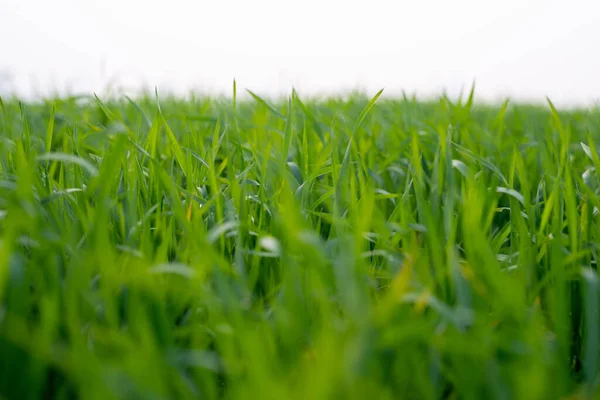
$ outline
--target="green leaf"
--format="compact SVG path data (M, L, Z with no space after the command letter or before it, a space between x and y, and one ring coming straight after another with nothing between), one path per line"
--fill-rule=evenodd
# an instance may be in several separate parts
M184 264L178 263L169 263L165 264L161 264L154 266L149 269L149 272L153 274L169 274L178 275L190 279L195 276L195 271L190 267Z
M86 170L90 175L95 176L98 174L97 168L88 161L78 156L72 154L68 154L57 152L48 153L41 155L36 158L39 161L51 161L62 162L68 164L74 164L79 166Z
M523 195L517 191L516 190L503 187L497 187L496 190L497 193L503 193L508 195L516 199L524 206L526 205L525 202Z
M375 104L377 100L381 95L385 89L381 89L374 95L361 112L357 120L352 132L352 137L354 137L359 128L370 111Z
M55 104L53 104L51 110L50 118L49 118L46 135L45 148L46 153L50 153L52 149L52 145L54 129L55 119L55 108L56 110Z

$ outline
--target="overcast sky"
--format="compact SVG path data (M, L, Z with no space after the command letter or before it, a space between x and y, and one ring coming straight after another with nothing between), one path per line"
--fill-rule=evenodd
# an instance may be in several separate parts
M444 88L453 94L476 79L478 97L495 100L507 96L519 99L543 101L546 95L559 104L589 103L600 100L600 2L596 0L555 1L551 0L371 0L367 1L315 0L292 1L278 0L52 0L0 0L0 91L16 90L22 95L46 94L50 90L103 93L109 83L132 89L145 85L182 93L190 89L223 93L230 93L232 78L236 78L239 85L267 95L289 92L292 86L307 94L338 92L356 88L372 92L384 87L389 95L406 91L424 95L437 94Z

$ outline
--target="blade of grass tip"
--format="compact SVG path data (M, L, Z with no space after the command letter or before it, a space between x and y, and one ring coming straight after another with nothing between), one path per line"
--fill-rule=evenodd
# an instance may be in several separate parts
M294 113L292 96L288 97L288 111L284 129L284 146L282 155L281 166L281 170L282 172L286 170L286 165L288 161L289 154L289 150L291 145L293 132L292 128L293 126L293 114Z
M162 114L159 98L158 89L156 85L155 88L154 87L156 106L157 106L158 112Z
M569 139L568 141L567 133L563 125L558 112L551 100L547 96L546 98L548 103L551 111L552 120L555 126L559 133L560 141L561 146L559 146L560 156L560 161L563 165L566 161L568 153Z
M125 97L128 101L142 116L147 126L149 129L152 123L151 121L147 115L136 102L132 100L129 96L125 96Z
M338 218L341 214L342 210L342 193L343 185L348 183L346 177L348 173L350 158L351 149L353 138L351 137L346 149L344 156L342 160L340 169L335 188L335 204L337 213L334 215Z
M224 222L224 211L225 209L224 198L219 180L219 172L217 162L221 137L219 136L220 128L220 115L213 132L212 144L210 158L210 165L208 179L211 192L211 198L215 200L215 220L216 224L220 224ZM225 237L220 237L219 241L221 249L224 249L225 243ZM224 163L226 159L222 161Z
M181 146L172 130L170 128L165 119L161 114L164 124L165 130L171 146L171 150L173 151L176 160L183 173L187 177L188 175L188 170L187 165L186 158Z
M292 91L292 96L294 97L294 101L298 104L305 115L308 116L311 121L316 122L316 119L312 112L310 111L302 101L299 96L296 90L294 88Z
M53 103L51 110L50 118L49 118L46 135L45 147L45 151L46 153L50 153L51 152L53 136L55 121L55 111L56 107Z
M496 134L497 140L497 145L502 145L503 141L505 129L505 117L508 107L509 103L509 99L506 99L503 104L493 121L493 126L498 134Z
M303 122L302 137L302 144L301 142L302 150L302 161L303 175L308 178L309 174L309 158L308 143L306 118Z
M149 269L149 273L154 274L172 274L181 276L188 279L192 279L195 275L195 271L187 265L180 263L166 263L153 266Z
M172 130L171 129L168 124L161 109L160 104L158 93L158 90L155 86L155 91L156 101L158 113L164 125L168 140L172 151L178 164L182 171L185 177L187 177L188 173L186 158L181 146Z
M156 111L156 114L149 129L145 139L144 148L147 153L152 157L150 158L156 158L158 146L158 138L160 130L162 125L162 121L159 115L158 111ZM132 142L137 143L136 141L132 139Z
M233 82L233 104L234 114L237 114L237 87L236 80L234 77Z
M552 118L555 123L557 126L562 128L562 125L558 112L553 103L548 96L547 98L546 96L547 103L548 103L551 110L551 112Z
M211 154L213 166L220 147L221 141L220 131L221 127L221 120L220 115L219 115L215 124L215 127L213 131L212 141L211 145L212 155Z
M369 101L360 114L354 127L352 133L352 137L354 137L359 128L369 112L372 108L377 100L381 95L383 93L384 89L383 88L377 92L375 96Z
M56 161L66 163L75 164L81 167L90 173L90 175L95 176L98 174L97 168L88 161L82 158L72 154L68 154L57 152L52 153L48 153L41 155L37 156L37 161Z
M2 121L5 133L6 135L8 132L8 128L7 130L8 122L8 115L7 115L4 102L1 96L0 97L0 114L1 112L3 118L1 119Z
M94 97L96 101L108 119L112 121L116 121L120 123L121 127L125 129L129 137L133 140L136 136L132 129L124 123L125 122L118 117L102 102L98 96L94 93Z
M275 115L281 119L285 121L285 117L280 113L273 107L260 97L248 89L245 90L252 96L254 100L263 105L268 109Z
M506 194L514 198L520 202L525 208L526 206L525 200L522 194L517 191L516 190L504 187L497 187L496 189L496 193L501 193Z
M469 168L466 164L459 160L455 159L451 160L451 166L455 169L459 171L464 178L469 179L471 175L471 172Z
M458 96L457 103L455 104L449 104L451 105L451 109L456 109L462 107L462 105L464 94L464 84L461 84ZM444 95L445 99L450 100L448 95L446 91L445 90Z
M149 153L142 147L136 142L133 139L129 138L128 139L130 144L132 144L138 151L151 160L153 160L153 156Z
M97 94L94 93L95 100L96 100L99 105L101 109L110 120L118 120L118 118L112 112L100 99L97 95Z
M586 145L582 142L581 141L581 145L584 151L593 162L593 164L596 169L596 171L600 171L600 158L598 155L594 141L591 135L592 134L588 134L588 145Z
M582 142L580 142L580 144L583 150L588 157L592 160L593 160L593 157L591 151L590 146L589 146Z
M339 135L336 134L336 128L337 118L338 117L334 116L331 125L331 134L329 146L331 154L332 176L333 186L338 182L340 162L338 149L339 145Z
M324 133L322 128L319 122L315 116L305 104L303 103L295 89L293 89L292 94L297 104L300 108L306 117L308 117L312 124L313 128L317 134L317 135L322 143L325 144Z
M465 109L470 110L473 104L474 100L475 88L476 86L475 79L472 84L467 102L465 105Z
M26 154L30 154L29 153L31 146L31 135L29 125L26 114L25 109L25 105L21 102L19 102L19 106L21 115L22 125L22 133L24 141L24 145Z

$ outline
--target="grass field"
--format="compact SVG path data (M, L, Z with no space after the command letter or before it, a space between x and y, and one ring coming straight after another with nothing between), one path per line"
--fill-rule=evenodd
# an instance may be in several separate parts
M37 399L520 399L599 398L600 305L597 263L600 246L600 159L594 143L600 138L600 110L556 111L550 103L534 106L477 106L468 95L460 101L368 98L303 100L295 94L278 103L256 97L240 101L233 99L155 98L124 99L66 98L35 104L3 99L0 110L0 399Z

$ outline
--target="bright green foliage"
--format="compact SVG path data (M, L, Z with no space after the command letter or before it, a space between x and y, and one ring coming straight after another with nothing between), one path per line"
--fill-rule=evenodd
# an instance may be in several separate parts
M285 101L271 103L254 94L247 100L151 98L104 101L97 98L65 98L42 104L23 104L5 98L0 108L0 399L243 399L507 399L598 398L600 360L599 281L596 273L600 238L600 159L595 143L600 137L599 110L559 112L552 107L478 107L472 100L425 102L360 97L303 101L294 93Z

